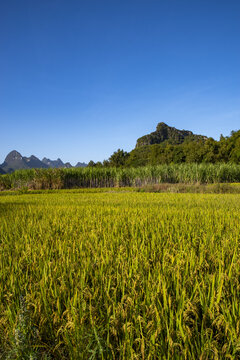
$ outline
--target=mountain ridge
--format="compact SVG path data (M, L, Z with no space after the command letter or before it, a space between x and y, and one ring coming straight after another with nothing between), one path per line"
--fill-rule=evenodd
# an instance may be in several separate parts
M41 160L35 156L33 154L29 157L22 156L18 151L14 150L13 150L9 153L8 153L4 161L0 166L0 174L10 173L15 171L16 170L24 169L41 168L69 168L73 167L69 162L65 163L64 164L60 158L56 160L51 160L45 157ZM78 162L76 166L78 168L80 163L82 168L83 167L87 166L87 164Z

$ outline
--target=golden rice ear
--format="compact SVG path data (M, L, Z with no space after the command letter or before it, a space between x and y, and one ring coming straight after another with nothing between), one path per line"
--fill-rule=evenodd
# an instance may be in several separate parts
M0 204L0 354L3 358L14 359L34 358L39 359L55 358L64 359L174 359L239 358L238 346L240 317L239 300L239 254L240 214L239 195L212 193L208 194L136 192L130 189L110 188L86 189L26 191L1 193Z

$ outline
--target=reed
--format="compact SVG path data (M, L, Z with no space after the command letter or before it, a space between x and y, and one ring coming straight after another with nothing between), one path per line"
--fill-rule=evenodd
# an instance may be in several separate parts
M112 187L140 186L164 183L179 183L192 184L197 183L204 184L217 183L240 182L240 165L227 163L211 164L175 164L154 166L150 166L135 168L99 168L95 167L62 169L36 169L15 171L14 173L5 175L0 175L0 190L26 188L38 190L41 189L60 189L83 188Z

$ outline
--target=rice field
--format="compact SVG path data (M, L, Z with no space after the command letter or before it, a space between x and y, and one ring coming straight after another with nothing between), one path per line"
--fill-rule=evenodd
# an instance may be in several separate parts
M3 194L0 199L0 359L158 359L240 359L240 303L239 299L240 283L240 194L189 194L126 192L58 191L50 193L11 195Z

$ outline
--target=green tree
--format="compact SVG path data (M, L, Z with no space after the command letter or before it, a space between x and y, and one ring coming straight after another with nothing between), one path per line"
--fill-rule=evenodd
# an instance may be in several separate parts
M87 166L90 167L95 167L96 165L96 163L92 160L90 160Z
M129 156L129 153L119 149L113 153L109 159L109 162L110 166L121 167L125 165L127 160Z
M104 160L103 163L103 167L109 167L109 165L110 165L108 160Z

